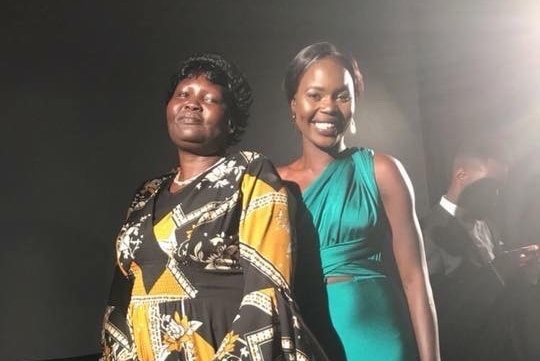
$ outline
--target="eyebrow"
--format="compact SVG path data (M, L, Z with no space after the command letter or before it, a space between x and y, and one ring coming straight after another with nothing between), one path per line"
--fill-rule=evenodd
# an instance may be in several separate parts
M325 88L320 86L309 86L308 85L307 90L317 90L321 91L325 90Z
M327 89L321 86L315 85L313 86L308 86L306 90L311 90L324 91ZM336 92L338 92L349 91L349 87L346 85L342 86L344 87L338 88Z
M189 84L181 87L178 87L179 90L193 90L197 88L193 84ZM199 88L201 93L202 93L205 95L209 94L216 95L217 95L217 92L213 90L207 90ZM223 96L224 91L219 91L221 97L222 96Z

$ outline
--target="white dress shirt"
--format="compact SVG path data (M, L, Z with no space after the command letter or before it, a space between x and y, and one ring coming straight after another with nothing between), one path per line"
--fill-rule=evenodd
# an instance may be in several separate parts
M461 223L465 226L479 252L483 262L487 264L492 262L495 257L494 252L494 246L492 241L493 237L489 228L486 222L482 220L465 221L460 219ZM444 196L442 196L439 205L455 218L459 207Z

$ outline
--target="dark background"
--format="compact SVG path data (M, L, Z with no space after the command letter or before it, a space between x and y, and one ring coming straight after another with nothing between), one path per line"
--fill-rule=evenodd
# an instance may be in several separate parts
M229 0L207 1L15 1L3 1L0 11L0 113L1 127L0 278L0 360L39 360L97 353L101 318L109 286L113 261L113 242L131 195L140 181L176 166L175 153L168 140L164 124L164 98L170 77L179 61L194 53L204 51L219 52L238 64L252 82L255 100L250 127L240 146L264 152L279 165L291 160L298 154L297 135L291 124L281 84L286 65L298 50L310 43L327 39L352 52L359 60L366 82L366 96L356 116L358 134L349 138L349 145L364 145L395 155L406 165L415 186L418 212L422 216L444 191L451 152L463 139L485 135L495 138L516 160L511 176L507 222L509 231L517 224L523 201L532 196L525 184L538 174L538 142L540 138L540 4L536 1L429 1L415 0L281 1Z

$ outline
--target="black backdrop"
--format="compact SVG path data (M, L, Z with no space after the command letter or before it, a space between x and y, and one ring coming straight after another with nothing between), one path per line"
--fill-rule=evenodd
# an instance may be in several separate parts
M444 189L450 151L463 139L479 132L494 136L519 159L511 182L517 185L516 199L525 198L519 191L532 173L538 172L538 161L540 73L540 9L536 1L387 1L371 0L262 2L242 0L194 1L43 1L4 1L0 15L0 98L1 139L0 276L0 360L36 360L87 354L98 352L99 328L113 263L113 241L131 194L139 181L175 166L175 157L165 132L163 110L169 76L180 60L198 51L219 52L238 63L253 84L255 100L250 127L240 146L264 152L280 165L298 154L297 135L290 123L281 83L286 64L301 47L315 41L328 40L352 51L359 58L368 89L357 116L358 134L350 137L349 144L371 146L399 157L408 169L416 189L418 212L423 215ZM509 209L518 210L517 201Z

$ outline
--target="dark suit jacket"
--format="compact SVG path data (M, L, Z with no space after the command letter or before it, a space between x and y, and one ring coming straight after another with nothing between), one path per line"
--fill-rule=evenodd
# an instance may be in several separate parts
M465 269L479 269L487 265L481 258L479 251L465 226L464 222L446 211L443 207L437 204L431 211L421 222L425 245L429 273L431 278L437 280L452 277ZM493 224L488 221L487 223L492 237L493 249L496 259L503 254L503 244L499 234Z
M427 262L437 310L440 334L441 350L444 360L467 360L472 359L478 345L484 343L483 335L493 332L493 315L500 314L496 309L499 305L499 301L504 289L504 283L503 278L494 263L488 264L481 259L479 251L470 236L463 222L450 214L438 204L421 222L424 238ZM502 244L496 231L490 226L494 248L495 258L503 257Z

